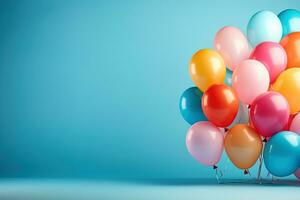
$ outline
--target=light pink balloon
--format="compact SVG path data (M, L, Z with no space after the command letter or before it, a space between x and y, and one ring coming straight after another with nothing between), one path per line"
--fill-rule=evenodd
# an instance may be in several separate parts
M291 123L290 128L289 130L298 134L299 136L300 134L300 113L298 113L293 119Z
M297 170L296 171L294 174L299 180L300 178L300 168Z
M291 123L290 128L289 130L298 134L299 136L300 134L300 113L298 113L293 119ZM298 168L294 174L299 180L300 178L300 168Z
M197 161L201 163L206 165L211 166L215 165L220 160L223 150L223 142L224 138L223 134L218 127L217 127L210 122L206 121L200 121L202 122L197 122L193 125L191 127L188 131L186 138L186 145L189 152Z
M259 61L264 64L269 73L270 77L270 82L273 83L276 79L280 73L284 71L287 65L287 57L286 53L284 49L279 43L273 42L263 42L256 46L250 57L252 59L258 60Z
M224 60L226 64L227 68L233 71L242 61L249 58L250 54L250 46L247 39L241 31L237 28L230 26L226 26L217 32L217 33L214 40L214 47L219 54L221 55Z
M270 77L269 79L269 74L265 66L260 62L256 60L248 59L244 61L240 63L240 64L235 70L232 77L232 85L235 90L236 90L238 97L244 104L251 105L252 101L259 95L267 91L269 87Z

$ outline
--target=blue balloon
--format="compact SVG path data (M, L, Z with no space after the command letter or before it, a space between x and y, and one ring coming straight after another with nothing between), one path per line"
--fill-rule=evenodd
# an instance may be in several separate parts
M231 87L232 85L232 71L231 71L228 69L226 69L226 76L224 82L225 84Z
M292 9L287 9L283 11L278 15L278 16L282 24L283 30L283 37L288 34L294 32L299 32L300 30L300 13L298 10Z
M249 40L253 47L254 47L259 44L266 41L278 42L281 40L282 36L282 26L280 21L276 14L270 11L260 11L256 13L253 15L248 23L247 30L247 35Z
M270 173L276 176L281 177L287 176L293 174L300 166L300 136L293 132L287 131L282 131L273 136L266 144L263 154L266 167Z
M182 116L188 123L192 125L193 124L196 122L201 121L207 121L207 119L204 114L202 110L202 106L201 102L203 94L197 87L192 87L187 89L183 92L183 93L180 98L179 108Z

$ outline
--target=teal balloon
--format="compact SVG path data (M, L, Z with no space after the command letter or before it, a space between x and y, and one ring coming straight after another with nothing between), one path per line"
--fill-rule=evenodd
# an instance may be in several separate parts
M226 76L224 82L226 85L231 86L232 86L232 71L231 71L228 69L226 69Z
M272 175L280 177L288 176L294 173L300 166L300 136L293 132L287 131L282 131L273 136L266 144L263 154L265 165L266 167Z
M283 11L282 11L278 16L281 22L283 29L283 37L288 34L294 32L299 32L300 30L300 13L298 10L292 9L287 9Z
M202 104L201 104L203 93L196 87L193 87L186 89L181 96L179 106L180 112L185 121L192 125L193 124L196 122L201 121L207 121L207 119L204 114L202 110Z
M282 26L280 21L277 15L270 11L269 11L263 10L265 11L260 11L256 13L253 15L248 23L247 30L247 35L249 40L253 47L254 47L259 44L266 41L278 42L281 40L282 36Z

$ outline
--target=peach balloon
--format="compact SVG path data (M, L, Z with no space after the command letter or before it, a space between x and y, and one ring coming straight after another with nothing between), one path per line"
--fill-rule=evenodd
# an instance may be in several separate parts
M235 166L241 169L247 169L253 166L259 157L261 153L263 145L262 142L261 138L257 132L251 127L249 125L239 124L237 125L236 125L228 131L225 137L224 143L226 152L229 158L233 163Z
M247 38L244 35L239 29L231 26L226 26L217 32L217 33L214 40L214 47L217 51L223 58L228 69L232 71L239 65L239 63L246 59L248 59L250 54L250 49Z
M235 90L236 90L238 97L244 104L251 105L252 101L259 95L267 91L269 87L270 77L269 79L269 74L265 66L260 62L256 60L251 59L247 59L241 63L240 64L234 72L232 78L232 85Z

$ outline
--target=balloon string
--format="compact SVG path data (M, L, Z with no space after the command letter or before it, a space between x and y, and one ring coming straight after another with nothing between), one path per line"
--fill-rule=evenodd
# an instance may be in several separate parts
M249 176L252 177L252 176L249 170L247 169Z
M262 161L262 154L259 159L259 167L258 171L257 180L260 184L261 181L261 177L262 165L263 162Z
M245 175L249 175L251 177L253 176L251 174L249 170L250 169L246 169L245 171Z
M216 168L215 170L215 174L218 185L220 182L218 174L218 170Z
M276 184L274 183L278 180L277 179L276 177L272 175L271 178L272 176L272 184Z
M218 184L220 184L220 179L219 172L217 171L219 171L217 166L215 164L213 167L214 171L215 169L215 173L216 179Z
M222 171L223 170L219 170L219 175L220 173L219 177L222 178L224 175Z
M263 153L265 145L264 141L263 144L263 145L261 153L259 160L259 167L258 171L257 180L260 184L262 179L261 176L261 175L263 160Z

